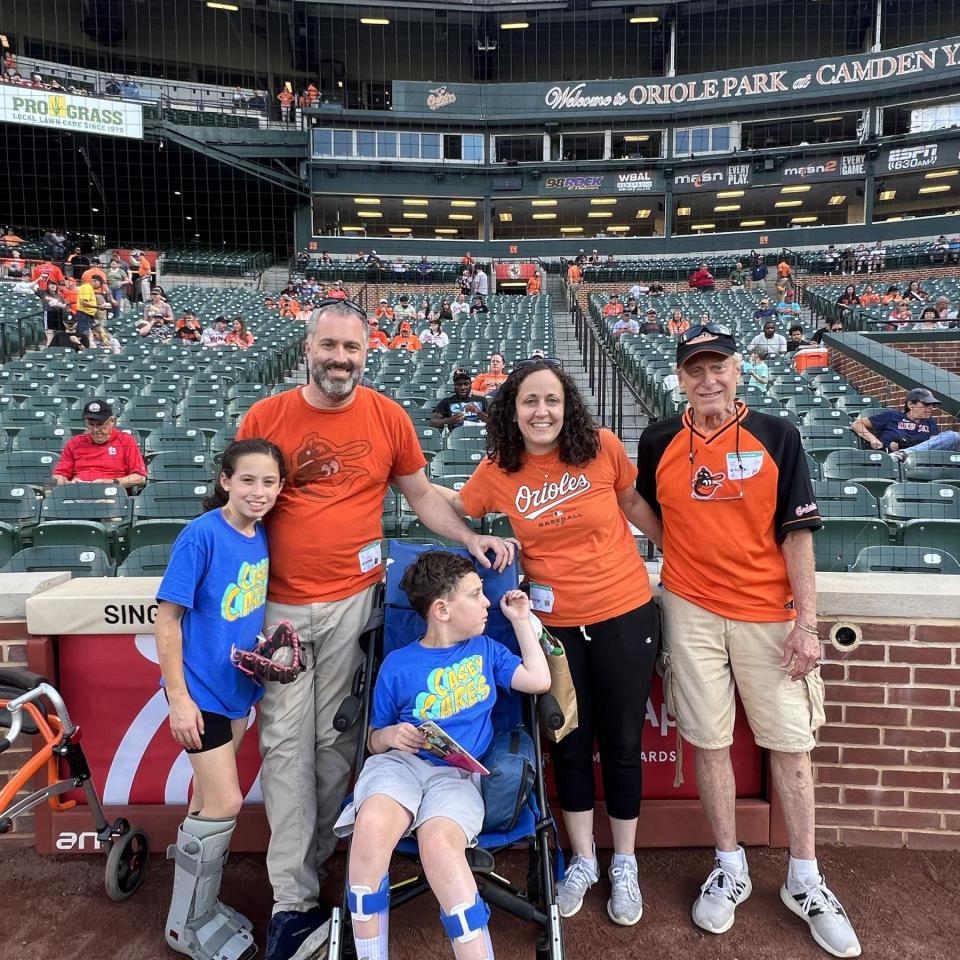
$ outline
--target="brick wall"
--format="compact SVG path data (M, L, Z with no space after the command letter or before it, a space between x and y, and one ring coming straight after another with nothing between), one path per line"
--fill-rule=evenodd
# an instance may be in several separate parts
M960 621L942 625L887 622L861 622L863 642L848 654L829 643L830 622L820 624L825 653L822 672L826 685L827 724L820 730L814 757L819 842L898 847L960 849Z
M915 358L925 361L956 375L960 375L960 340L948 340L926 339L921 342L889 342L888 345Z
M0 666L9 667L25 667L27 658L26 643L26 623L14 621L0 622ZM0 785L4 785L12 772L20 768L31 753L30 738L20 738L13 747L0 755ZM33 845L33 814L15 819L12 832L0 835L0 850L9 849L14 846Z
M877 406L903 409L907 392L905 388L886 379L882 374L870 369L837 349L830 349L828 355L831 368L852 383L861 394L875 398ZM911 353L905 347L916 347L921 350L933 350L932 357L929 361L943 367L939 359L939 349L948 345L941 341L935 341L929 344L920 344L892 343L888 345L907 353ZM953 416L941 411L936 418L941 429L949 429L954 422ZM949 345L953 354L960 357L960 344L954 343ZM921 359L929 359L926 355Z

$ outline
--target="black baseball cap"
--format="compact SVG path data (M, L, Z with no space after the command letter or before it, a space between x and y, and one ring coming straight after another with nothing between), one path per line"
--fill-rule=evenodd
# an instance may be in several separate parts
M906 402L911 403L920 402L920 403L940 405L942 403L929 389L923 388L914 388L907 393Z
M677 345L676 365L680 367L695 355L703 353L712 353L727 356L733 356L737 351L737 345L735 339L730 333L716 332L710 329L711 325L697 326L691 327L688 333L693 335L688 339L681 337Z
M114 415L112 406L104 400L96 399L92 399L86 403L83 409L83 419L101 423L105 422Z
M453 377L453 381L462 380L472 380L471 374L467 370L459 369L454 372Z

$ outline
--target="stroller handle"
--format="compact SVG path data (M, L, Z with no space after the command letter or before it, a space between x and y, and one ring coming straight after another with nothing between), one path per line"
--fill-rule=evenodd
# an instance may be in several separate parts
M21 709L25 704L34 702L45 696L53 706L59 718L63 735L68 737L72 735L76 729L68 713L64 702L57 689L51 685L44 682L33 689L12 700L8 701L6 708L11 716L11 726L6 737L0 739L0 754L9 748L20 734L22 723L22 716Z

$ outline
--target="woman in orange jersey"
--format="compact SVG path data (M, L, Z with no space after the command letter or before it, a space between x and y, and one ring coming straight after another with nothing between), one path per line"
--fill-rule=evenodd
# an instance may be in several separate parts
M606 805L614 842L608 915L618 924L633 925L643 912L634 852L641 793L641 739L651 674L657 651L657 631L647 574L630 529L631 522L659 544L661 523L635 489L636 472L616 434L597 427L573 381L553 357L519 360L492 403L487 430L487 457L459 492L446 491L456 510L477 518L492 512L506 513L521 548L533 609L565 647L577 696L579 727L553 747L555 780L573 857L557 891L560 915L571 916L579 910L588 889L600 878L593 836L594 789L593 744L599 742Z

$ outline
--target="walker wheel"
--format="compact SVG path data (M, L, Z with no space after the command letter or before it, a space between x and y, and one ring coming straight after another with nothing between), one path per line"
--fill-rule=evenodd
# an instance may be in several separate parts
M137 890L143 881L149 862L149 845L146 833L139 828L133 827L112 841L105 870L105 886L109 897L113 900L119 902L126 900Z

